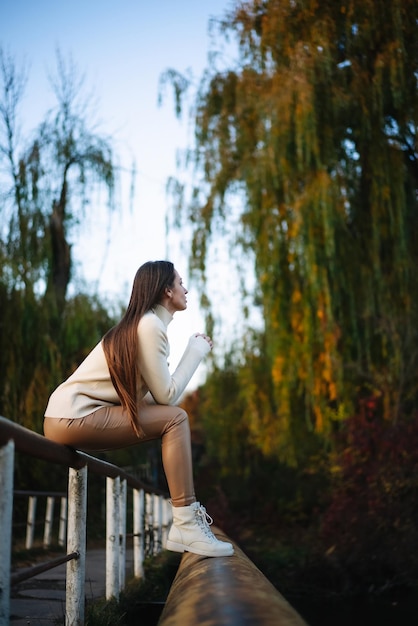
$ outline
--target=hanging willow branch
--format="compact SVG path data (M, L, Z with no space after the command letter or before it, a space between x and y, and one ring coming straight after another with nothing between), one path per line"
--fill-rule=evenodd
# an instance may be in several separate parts
M204 272L208 249L204 233L211 232L217 220L229 220L228 194L237 185L245 191L246 203L241 218L241 238L255 254L255 269L265 325L265 336L261 343L265 380L261 381L252 355L248 355L243 392L247 396L248 418L256 442L267 451L296 458L298 443L310 429L326 437L335 422L347 416L360 396L368 393L380 399L384 417L395 420L413 407L418 399L416 378L418 346L418 230L416 154L418 49L418 4L412 0L344 0L335 4L312 1L256 0L238 3L222 24L223 30L236 37L239 53L239 67L206 73L196 99L196 127L195 166L201 173L205 199L192 211L195 234L193 254Z

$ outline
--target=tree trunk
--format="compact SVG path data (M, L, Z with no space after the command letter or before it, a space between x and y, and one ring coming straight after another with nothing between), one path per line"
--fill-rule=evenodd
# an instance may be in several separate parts
M54 201L49 223L51 242L51 257L50 274L48 278L48 293L52 295L56 305L58 314L62 313L65 303L67 288L70 280L71 270L71 247L66 239L64 219L66 211L66 182L64 179L59 202Z

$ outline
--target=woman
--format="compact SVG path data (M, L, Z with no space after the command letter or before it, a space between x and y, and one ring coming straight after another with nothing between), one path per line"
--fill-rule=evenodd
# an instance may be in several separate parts
M62 444L86 451L115 449L158 438L162 439L162 458L173 507L173 523L168 536L166 548L178 552L190 551L205 556L228 556L234 554L231 543L219 541L210 530L211 519L195 497L192 468L190 431L187 413L175 405L203 357L212 349L211 337L199 333L193 334L173 375L169 371L167 361L169 350L167 327L176 312L187 308L187 291L172 263L167 261L146 262L137 271L128 308L119 323L109 331L69 378L52 393L45 412L44 430L46 437Z

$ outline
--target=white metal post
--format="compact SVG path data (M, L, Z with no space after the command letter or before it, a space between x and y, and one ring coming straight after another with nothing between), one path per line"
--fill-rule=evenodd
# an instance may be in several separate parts
M0 550L0 626L9 626L10 601L10 580L11 558L12 518L13 502L13 483L14 461L14 441L12 440L0 448L0 527L1 531Z
M46 502L45 522L44 527L44 531L43 544L44 548L48 548L51 544L52 538L52 534L53 518L55 498L51 496L48 496Z
M145 497L145 525L146 547L146 552L147 556L152 556L154 549L154 530L153 526L154 514L154 499L152 494L146 492Z
M59 546L64 546L66 538L67 514L67 497L61 497L60 512L59 527L58 542Z
M26 526L26 542L25 546L27 550L33 548L36 517L37 497L35 496L29 496L28 503L27 528Z
M172 507L169 499L163 499L163 529L162 542L163 548L166 544L169 528L171 524L172 520Z
M75 552L79 554L78 558L67 562L66 599L66 626L84 626L85 600L85 575L86 541L87 495L87 465L78 470L69 468L68 503L68 527L67 550L68 554Z
M119 596L119 505L120 483L120 477L113 478L107 477L106 482L106 600L115 597L117 600Z
M126 479L121 481L120 485L119 504L119 591L123 590L125 586L126 568L126 526L127 516L126 512L127 504L127 482Z
M159 495L154 495L154 503L155 517L154 526L155 530L154 534L155 538L154 547L154 554L158 554L162 548L162 524L163 520L162 509L162 504L163 496Z
M145 495L143 490L133 489L133 531L134 535L133 540L134 564L134 576L140 578L144 577L144 558L145 546L144 523Z

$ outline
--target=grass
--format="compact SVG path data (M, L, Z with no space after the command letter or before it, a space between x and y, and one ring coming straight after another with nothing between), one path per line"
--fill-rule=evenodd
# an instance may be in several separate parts
M87 603L85 626L128 626L139 623L143 626L154 626L158 619L177 571L181 556L180 554L164 551L157 556L145 561L145 575L143 579L131 579L117 601L115 598L109 601L101 600Z

